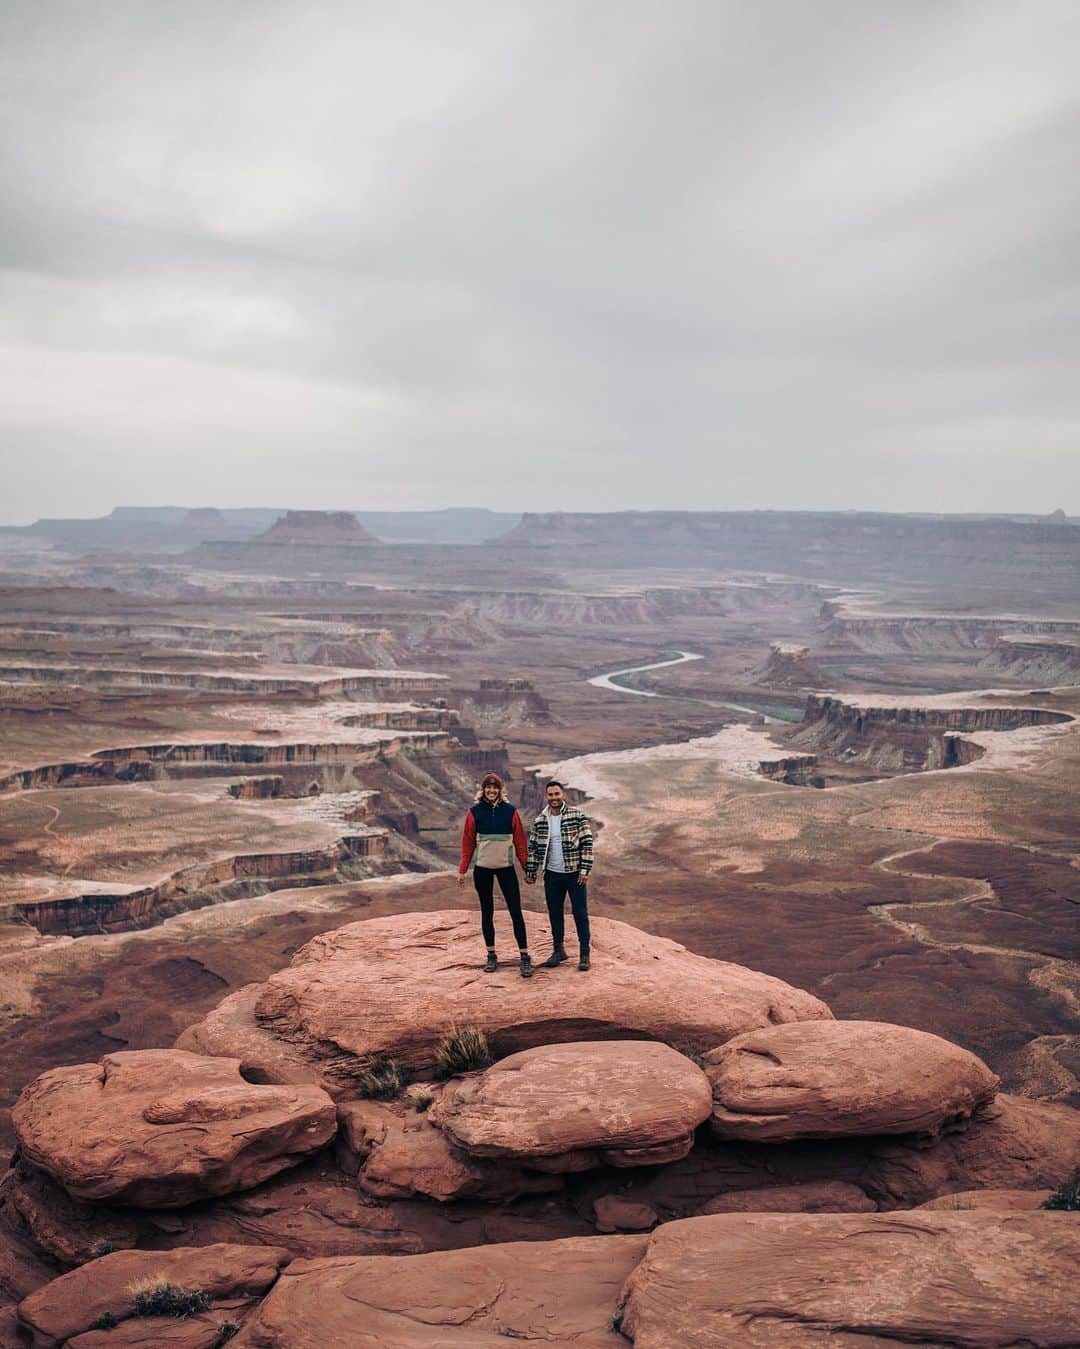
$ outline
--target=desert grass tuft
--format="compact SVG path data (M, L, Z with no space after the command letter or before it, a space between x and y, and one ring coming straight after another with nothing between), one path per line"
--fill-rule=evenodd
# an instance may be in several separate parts
M187 1289L171 1283L163 1273L140 1279L130 1284L128 1290L131 1295L134 1314L139 1317L166 1316L186 1317L208 1310L211 1304L211 1297L204 1290Z
M380 1056L371 1060L358 1071L355 1078L357 1095L363 1099L388 1100L397 1099L402 1093L407 1083L407 1076L395 1059L384 1056Z
M477 1026L453 1027L439 1039L435 1049L434 1076L440 1081L459 1074L487 1068L494 1062L485 1031Z
M1069 1179L1062 1183L1054 1193L1047 1198L1042 1207L1047 1210L1069 1211L1073 1212L1080 1211L1080 1168L1078 1168Z

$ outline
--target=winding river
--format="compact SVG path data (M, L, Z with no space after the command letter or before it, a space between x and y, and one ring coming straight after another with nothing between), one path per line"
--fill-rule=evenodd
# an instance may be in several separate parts
M656 669L673 666L686 662L703 659L700 654L678 650L674 657L639 666L622 669L595 676L586 681L591 685L622 693L653 698L678 696L633 687L616 681L624 677ZM728 702L722 702L714 705L754 716L762 716L765 724L783 724L781 719L762 713L758 709Z
M634 695L652 698L667 696L656 692L614 682L621 677L701 659L701 655L690 652L678 651L674 657L643 665L614 671L592 677L587 682L594 686Z

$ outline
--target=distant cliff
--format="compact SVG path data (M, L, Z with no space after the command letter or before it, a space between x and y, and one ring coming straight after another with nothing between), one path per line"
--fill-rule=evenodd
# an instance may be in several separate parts
M1039 594L1075 594L1080 586L1080 525L1025 517L897 515L854 512L653 512L527 514L498 544L531 561L536 551L560 550L577 562L610 566L703 565L779 571L798 576L860 582L869 578L975 586L1024 586Z

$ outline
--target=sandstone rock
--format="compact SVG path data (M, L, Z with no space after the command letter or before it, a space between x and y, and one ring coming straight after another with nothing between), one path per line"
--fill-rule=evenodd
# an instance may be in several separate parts
M141 1278L161 1276L180 1288L208 1293L213 1304L258 1296L268 1291L290 1256L279 1248L219 1244L204 1247L155 1252L133 1250L116 1252L94 1260L52 1281L23 1300L18 1309L19 1322L35 1349L59 1345L89 1330L94 1321L108 1311L121 1323L133 1315L130 1285ZM158 1341L143 1339L144 1344Z
M1066 1214L923 1213L814 1215L746 1214L694 1218L661 1226L651 1237L647 1253L623 1289L621 1328L637 1349L715 1349L720 1346L855 1344L945 1344L979 1346L1065 1346L1080 1338L1080 1306L1075 1297L1075 1273L1080 1257L1080 1226Z
M202 1057L175 1050L145 1050L105 1055L100 1065L84 1064L47 1071L25 1088L12 1112L12 1122L25 1156L79 1198L145 1207L173 1207L252 1186L294 1164L329 1141L337 1128L334 1105L324 1093L314 1086L254 1086L241 1078L237 1060Z
M753 1189L731 1191L710 1200L701 1208L700 1215L746 1212L781 1213L848 1213L875 1212L878 1206L856 1185L840 1181L821 1181L792 1185L763 1186Z
M250 1082L270 1084L321 1084L321 1075L317 1067L307 1060L299 1048L279 1038L255 1021L255 1006L263 986L249 983L225 998L200 1021L186 1028L176 1041L176 1049L215 1057L238 1058L244 1078Z
M716 1197L768 1186L799 1186L841 1182L858 1188L882 1211L911 1208L937 1196L975 1189L1052 1189L1070 1176L1080 1151L1080 1112L1062 1105L1001 1094L965 1131L944 1135L928 1147L915 1136L800 1140L790 1143L758 1143L700 1137L687 1158L647 1173L625 1172L619 1187L629 1198L654 1206L665 1220L699 1214L705 1204ZM609 1173L596 1173L575 1183L573 1196L581 1211L590 1214L593 1200L613 1187Z
M523 1194L560 1189L561 1178L526 1172L516 1165L470 1157L452 1144L445 1134L433 1126L428 1114L397 1112L373 1102L358 1102L339 1107L339 1115L346 1121L344 1131L357 1155L365 1154L358 1176L362 1190L379 1198L399 1198L420 1194L443 1202L469 1197L509 1201Z
M231 1304L214 1312L179 1319L174 1316L135 1318L120 1322L114 1329L89 1330L66 1341L65 1349L144 1349L217 1349L223 1344L222 1327L231 1324L235 1325L251 1304L247 1299L238 1304Z
M784 1025L745 1033L705 1056L713 1092L712 1130L720 1137L771 1141L851 1135L912 1134L934 1136L965 1121L994 1098L999 1084L995 1075L973 1054L934 1035L905 1027L867 1021L833 1021Z
M659 1215L651 1206L630 1201L618 1195L610 1194L599 1197L594 1203L594 1221L598 1232L608 1234L619 1231L628 1232L649 1231L658 1223Z
M984 1210L1007 1211L1039 1211L1054 1191L1048 1190L993 1189L981 1190L962 1191L939 1196L918 1206L919 1210L954 1211Z
M882 1207L906 1207L946 1193L975 1188L998 1189L1055 1187L1070 1174L1080 1153L1080 1112L1065 1106L1001 1094L964 1132L945 1136L932 1148L917 1148L905 1143L882 1140L872 1146L858 1180Z
M313 1067L331 1094L349 1098L357 1069L379 1055L389 1055L414 1071L431 1069L435 1043L450 1026L479 1026L487 1032L497 1056L558 1041L643 1038L706 1050L752 1028L804 1019L825 1020L832 1016L822 1001L775 978L739 966L694 955L681 946L610 919L594 920L593 967L587 980L565 970L541 971L527 984L518 978L516 964L482 980L477 972L483 953L475 915L471 911L449 910L360 921L316 937L298 952L290 967L272 976L254 999L248 989L226 1000L216 1012L182 1036L183 1046L242 1059L246 1072L273 1081L308 1081Z
M583 1170L595 1165L634 1166L673 1160L690 1152L695 1127L710 1115L711 1095L707 1078L688 1058L666 1045L643 1041L559 1043L517 1053L451 1087L429 1112L435 1123L472 1156L518 1159L532 1166L538 1162L557 1170Z
M612 1327L612 1316L621 1286L644 1253L647 1238L640 1236L593 1237L534 1243L513 1243L405 1258L385 1257L293 1262L247 1324L239 1343L259 1349L325 1349L330 1345L358 1345L357 1326L363 1326L364 1342L387 1349L504 1349L508 1343L522 1340L587 1349L626 1349L626 1342Z

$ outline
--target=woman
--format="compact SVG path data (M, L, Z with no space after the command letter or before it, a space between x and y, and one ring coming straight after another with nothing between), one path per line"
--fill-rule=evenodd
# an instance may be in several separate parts
M531 979L533 970L528 944L514 857L524 866L527 859L527 841L521 817L506 796L502 779L492 771L483 777L475 802L466 815L463 829L458 881L460 886L465 885L470 862L474 861L473 877L481 908L482 932L487 948L487 958L482 970L489 973L497 970L498 962L495 946L494 911L494 883L496 878L511 918L514 933L519 949L521 977Z

